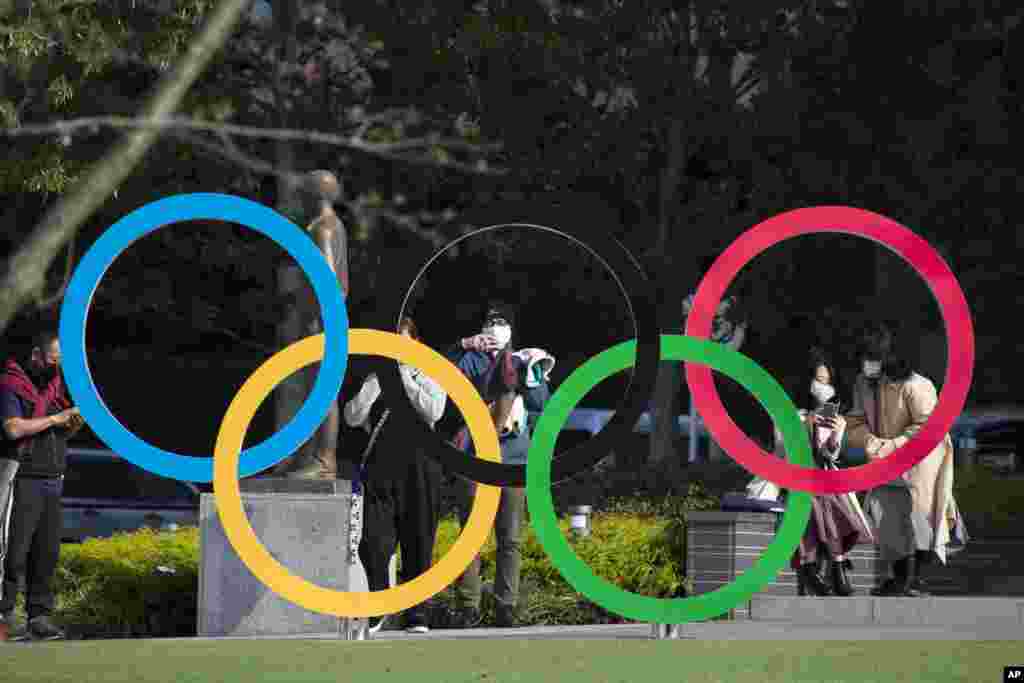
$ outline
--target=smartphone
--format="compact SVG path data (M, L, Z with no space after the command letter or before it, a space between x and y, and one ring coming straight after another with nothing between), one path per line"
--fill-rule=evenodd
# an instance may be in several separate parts
M819 416L826 418L835 418L838 414L838 405L834 403L826 403L817 411Z

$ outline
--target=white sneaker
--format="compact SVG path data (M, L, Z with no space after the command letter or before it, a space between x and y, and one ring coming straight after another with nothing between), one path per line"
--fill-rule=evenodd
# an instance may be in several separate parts
M429 628L425 625L421 624L416 624L418 625L413 625L406 628L406 632L412 634L425 634L429 632Z
M368 630L370 634L376 634L381 630L387 621L387 615L382 617L371 617L368 621Z

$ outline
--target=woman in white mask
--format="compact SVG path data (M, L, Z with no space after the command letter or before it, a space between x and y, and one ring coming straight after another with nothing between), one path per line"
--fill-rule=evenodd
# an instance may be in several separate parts
M953 445L948 433L928 456L899 477L870 491L865 500L865 507L877 530L878 543L882 559L893 564L893 576L874 591L874 595L915 597L927 594L919 573L921 567L936 558L944 564L954 533L962 543L968 539L953 497ZM850 446L864 449L870 462L885 458L913 438L929 418L938 400L936 387L931 380L915 372L903 346L896 344L892 331L883 325L875 325L863 338L861 346L862 373L857 379L854 392L853 408L848 416L848 437Z
M543 374L528 383L522 376L524 362L512 347L514 318L511 307L499 302L492 302L485 307L479 333L461 340L449 350L449 357L474 385L491 408L494 421L498 427L502 462L510 465L526 464L534 418L527 417L542 412L549 395L547 380ZM495 623L502 628L518 625L517 610L521 561L521 522L525 514L526 497L524 488L506 487L502 491L494 528L496 541L494 596L496 604ZM482 589L479 558L477 556L456 583L455 591L459 609L452 619L452 625L468 629L480 623ZM459 478L459 485L462 490L458 504L460 521L465 526L475 492L475 483ZM468 430L462 428L455 438L455 445L469 454L474 452ZM546 356L541 349L529 349Z
M794 554L791 565L797 573L800 594L849 596L854 593L847 571L852 567L847 555L856 544L872 542L872 532L855 496L851 494L816 495L812 500L811 518L800 544ZM818 465L826 469L837 469L847 423L839 413L835 369L822 351L813 348L810 355L810 362L797 397L801 420L808 429L814 457ZM775 428L775 454L780 457L785 457L782 435ZM835 408L835 417L824 417L823 412ZM823 576L824 559L829 561L829 573Z

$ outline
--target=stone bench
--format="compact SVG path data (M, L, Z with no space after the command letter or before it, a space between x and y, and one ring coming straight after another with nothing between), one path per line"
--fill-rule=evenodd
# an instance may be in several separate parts
M245 513L254 531L273 557L293 573L323 587L339 590L367 590L351 585L348 555L351 482L343 480L326 481L260 478L240 481ZM366 620L351 620L307 610L277 595L261 582L241 561L223 530L212 494L202 494L200 505L200 555L197 635L202 636L266 636L331 635L348 638L360 632Z
M693 594L707 593L728 584L754 564L774 538L782 516L771 513L703 512L690 512L687 516L687 555L684 566L684 574L693 581ZM857 545L848 556L854 566L849 573L851 583L859 595L866 595L887 576L887 565L880 560L877 548L872 544ZM788 565L759 595L776 596L797 596L797 576ZM730 611L730 618L746 619L750 617L750 601Z

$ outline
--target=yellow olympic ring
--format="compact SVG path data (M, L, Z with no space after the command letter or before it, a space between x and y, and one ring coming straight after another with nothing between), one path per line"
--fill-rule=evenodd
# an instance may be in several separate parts
M324 358L324 337L323 333L297 341L274 355L250 376L229 405L216 438L213 468L214 499L226 535L242 562L269 588L286 599L308 610L343 617L371 617L397 613L421 603L445 589L464 572L487 540L497 514L502 488L478 483L474 502L468 521L450 552L428 571L409 582L382 591L346 592L320 587L292 573L273 558L259 540L245 516L237 475L244 436L258 408L277 385L293 373ZM416 367L439 383L463 414L477 449L478 457L497 462L500 458L498 437L488 408L467 378L449 361L429 347L397 334L371 329L350 329L349 334L349 353L385 356Z

